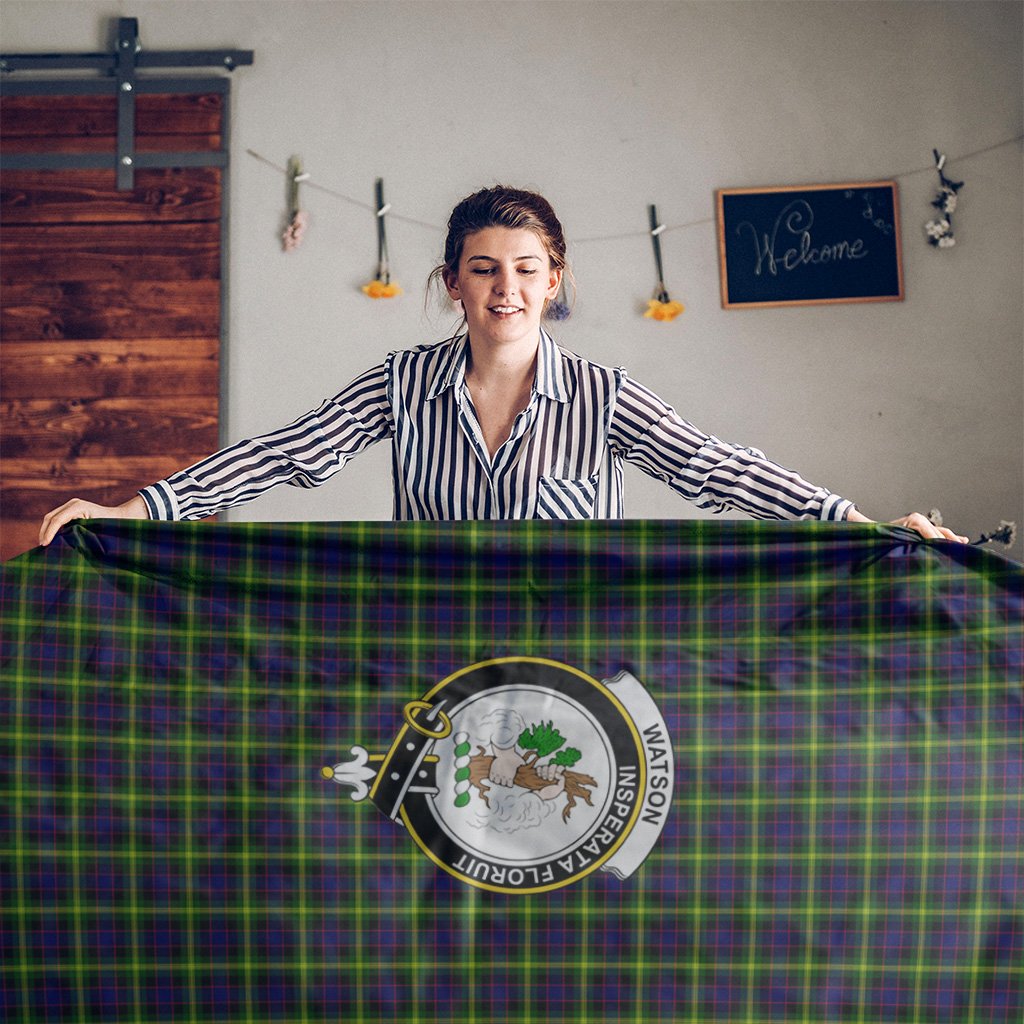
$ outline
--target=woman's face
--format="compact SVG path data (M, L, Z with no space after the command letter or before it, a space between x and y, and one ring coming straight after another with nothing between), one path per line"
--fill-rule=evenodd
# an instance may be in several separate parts
M562 272L552 268L547 251L540 237L532 230L490 227L468 235L464 242L457 275L446 280L449 296L464 307L471 340L480 343L509 344L525 340L535 343L539 335L539 326L545 303L557 296Z

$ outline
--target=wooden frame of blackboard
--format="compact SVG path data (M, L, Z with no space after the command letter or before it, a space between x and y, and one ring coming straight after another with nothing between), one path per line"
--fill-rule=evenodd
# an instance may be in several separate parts
M903 301L904 291L898 188L896 181L869 181L836 184L723 189L717 190L716 199L722 305L726 309L891 301ZM826 237L819 246L809 232L815 218L805 225L797 218L779 255L774 252L778 237L765 235L759 243L756 226L744 220L737 225L738 217L757 212L767 216L776 232L787 210L802 201L810 211L809 198L824 200L834 213L852 199L860 212L844 211L839 219L847 224L855 222L870 232L873 247L866 251L865 238L855 239ZM740 255L737 240L726 235L749 223L752 236L755 271L738 270ZM875 251L870 274L861 273L861 279L844 280L820 268L829 263L861 271L855 264ZM806 284L797 277L778 282L779 266L787 274L810 265L819 269ZM770 275L761 278L766 259ZM882 213L875 217L874 199ZM796 257L793 267L786 263L790 256ZM826 249L828 259L821 261ZM751 285L752 276L759 280Z

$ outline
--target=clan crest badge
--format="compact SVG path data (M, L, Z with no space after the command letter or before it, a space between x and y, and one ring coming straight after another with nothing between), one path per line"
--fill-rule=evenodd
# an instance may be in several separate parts
M600 868L623 880L639 868L661 834L671 806L674 772L672 746L667 727L653 699L628 671L601 682L570 666L541 658L512 657L489 660L459 670L403 709L404 724L386 754L372 754L359 745L351 748L352 759L322 769L323 777L349 788L352 801L370 800L389 818L404 825L420 849L438 866L469 885L496 892L523 894L554 890L573 883Z

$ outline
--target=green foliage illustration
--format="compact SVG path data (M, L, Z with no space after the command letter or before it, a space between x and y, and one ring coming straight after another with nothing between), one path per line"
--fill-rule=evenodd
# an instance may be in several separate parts
M555 727L551 721L547 723L535 724L529 729L522 731L518 741L519 745L526 750L535 750L538 758L547 756L557 750L565 743L565 739Z
M564 750L557 753L551 763L557 765L568 767L572 767L581 759L582 755L577 748L569 747Z

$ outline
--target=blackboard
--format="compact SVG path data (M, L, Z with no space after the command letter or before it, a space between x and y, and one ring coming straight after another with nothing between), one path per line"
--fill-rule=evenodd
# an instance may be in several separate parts
M717 201L722 303L725 308L900 300L904 298L897 183L891 180L830 185L718 190Z

